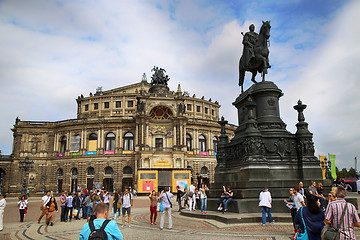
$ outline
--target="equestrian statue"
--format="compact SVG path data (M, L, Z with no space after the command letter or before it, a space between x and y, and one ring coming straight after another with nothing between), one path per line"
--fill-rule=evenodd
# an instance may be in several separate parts
M262 20L263 24L258 35L255 31L254 33L255 27L252 23L249 27L250 31L244 34L242 32L243 38L243 42L242 42L244 46L242 55L239 62L239 86L241 86L241 92L243 92L243 87L245 75L245 72L248 71L252 73L251 82L257 83L255 79L257 72L262 73L262 81L265 81L265 74L267 74L267 69L270 68L268 56L269 54L268 46L270 34L270 21L263 22Z

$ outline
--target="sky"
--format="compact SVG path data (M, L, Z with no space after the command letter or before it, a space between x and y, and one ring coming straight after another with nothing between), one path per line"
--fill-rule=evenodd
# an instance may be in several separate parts
M81 94L86 96L100 86L107 90L139 82L144 72L150 80L152 66L158 66L165 69L170 78L169 87L174 91L180 83L182 90L206 99L217 100L221 105L220 114L233 124L237 124L237 110L232 104L241 91L238 85L238 62L243 49L241 32L247 32L251 23L259 30L263 20L271 20L269 59L271 66L265 80L273 81L285 94L280 99L280 114L289 132L296 133L297 113L293 108L299 99L308 106L304 113L310 130L314 135L315 155L336 154L336 164L340 169L354 167L354 156L360 156L360 127L358 123L360 116L359 92L360 88L360 32L357 23L360 6L360 1L316 0L278 0L274 1L218 0L185 0L177 1L155 0L134 0L130 1L116 0L75 0L69 1L51 0L0 0L0 149L4 155L12 152L12 128L17 115L21 120L42 121L57 121L76 118L76 98ZM246 73L244 89L251 86L250 80L251 74Z

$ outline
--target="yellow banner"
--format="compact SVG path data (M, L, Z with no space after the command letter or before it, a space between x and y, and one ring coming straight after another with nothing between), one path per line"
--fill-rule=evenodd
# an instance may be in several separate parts
M322 168L322 173L323 179L326 179L326 160L327 160L326 156L319 156L320 164L321 170Z
M89 140L88 143L88 151L96 151L97 149L97 140Z

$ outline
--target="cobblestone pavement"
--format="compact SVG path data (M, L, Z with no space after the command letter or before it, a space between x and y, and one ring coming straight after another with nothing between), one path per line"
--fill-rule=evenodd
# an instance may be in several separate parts
M117 221L125 239L182 239L186 238L211 240L214 239L247 239L251 240L256 239L289 239L293 230L291 223L282 223L268 224L262 227L259 223L245 224L226 224L213 220L204 220L190 217L180 216L178 212L173 212L173 229L167 229L167 217L166 217L164 230L159 230L160 215L158 213L157 223L156 227L149 224L149 200L145 197L139 197L134 200L134 207L132 210L132 220L131 227L126 226L122 229L120 221ZM19 216L15 199L8 199L8 205L5 212L5 219L4 229L0 234L0 239L4 240L11 239L31 239L38 240L47 239L66 240L79 239L79 234L86 220L73 220L67 223L59 222L59 214L53 227L44 225L44 218L40 224L37 223L37 219L40 214L39 207L40 197L30 202L28 215L23 223L18 222ZM360 239L360 231L356 229L356 236ZM173 209L178 209L175 205Z

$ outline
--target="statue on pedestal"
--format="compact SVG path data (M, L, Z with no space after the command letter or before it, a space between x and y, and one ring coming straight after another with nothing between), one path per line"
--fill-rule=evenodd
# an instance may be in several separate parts
M254 33L255 27L252 23L249 27L250 31L244 34L243 42L244 46L242 55L239 62L239 86L241 86L241 90L243 93L243 87L245 75L246 71L252 72L252 76L251 81L256 83L255 77L257 72L262 73L262 81L265 81L265 74L267 74L267 69L270 68L268 56L269 55L268 44L268 40L270 36L270 21L263 22L263 24L258 35L255 31Z

